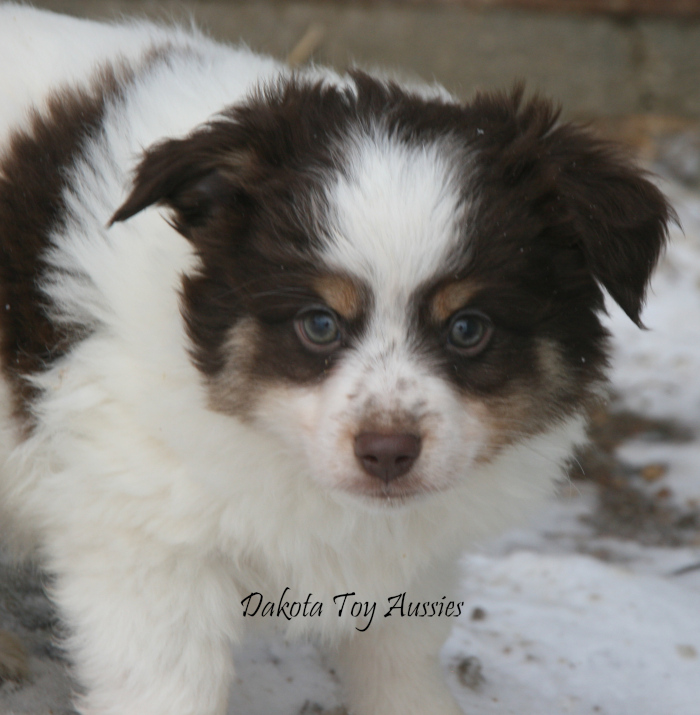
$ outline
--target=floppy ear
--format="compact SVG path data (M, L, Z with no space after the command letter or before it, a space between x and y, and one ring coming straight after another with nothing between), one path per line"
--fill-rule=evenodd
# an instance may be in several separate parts
M183 139L167 140L148 149L135 172L132 190L125 202L113 215L109 225L127 220L149 206L155 204L167 206L174 210L173 225L183 235L190 237L192 229L203 226L214 217L218 208L235 202L242 192L240 172L244 164L243 153L231 147L230 143L220 141L215 128L205 128Z
M558 158L560 195L566 206L575 241L582 251L593 276L639 327L643 327L640 316L649 279L668 237L668 225L670 221L678 222L676 214L663 195L641 170L635 167L611 144L595 139L581 130L565 125L554 130L550 136L552 151Z

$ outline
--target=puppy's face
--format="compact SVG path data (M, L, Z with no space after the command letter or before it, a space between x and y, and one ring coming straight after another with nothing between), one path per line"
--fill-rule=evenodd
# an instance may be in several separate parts
M648 277L661 249L670 212L661 194L608 147L568 125L559 126L549 104L535 100L521 108L521 96L483 96L466 106L409 94L357 73L348 89L290 81L227 111L227 115L184 139L166 142L149 151L138 169L133 193L114 218L122 221L156 201L172 207L174 224L194 245L201 259L201 271L184 279L182 302L195 360L208 386L211 408L245 420L278 437L286 450L303 459L313 479L333 492L353 495L368 503L395 505L450 488L513 444L546 431L583 409L603 377L606 335L596 315L602 308L602 284L637 323Z

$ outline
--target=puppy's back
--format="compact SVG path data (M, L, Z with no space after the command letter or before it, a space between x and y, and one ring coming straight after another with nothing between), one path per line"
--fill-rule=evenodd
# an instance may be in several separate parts
M151 43L165 41L169 33L149 24L108 25L87 20L73 18L14 4L0 5L0 95L4 99L0 105L0 143L4 140L9 129L24 118L29 105L39 105L47 95L58 87L83 81L97 65L117 56L126 58L137 57Z

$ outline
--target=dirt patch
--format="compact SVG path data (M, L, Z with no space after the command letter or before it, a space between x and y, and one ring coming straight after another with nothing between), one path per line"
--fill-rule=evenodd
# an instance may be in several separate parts
M651 419L638 414L624 411L606 411L601 409L592 416L590 432L591 443L577 455L576 463L569 474L572 479L593 481L599 488L596 511L583 519L594 529L597 536L613 537L634 540L645 545L674 547L700 544L700 506L680 506L671 499L671 492L663 484L667 466L662 463L648 463L640 467L628 465L617 456L617 448L626 441L632 439L656 443L679 444L694 440L694 433L683 425L668 421Z

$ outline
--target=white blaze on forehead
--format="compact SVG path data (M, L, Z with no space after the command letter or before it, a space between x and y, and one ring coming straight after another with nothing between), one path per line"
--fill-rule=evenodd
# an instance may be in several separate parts
M378 132L357 137L344 146L344 165L328 192L330 213L329 242L324 251L326 261L335 268L351 272L369 283L375 296L392 297L394 301L406 300L420 284L448 268L446 260L460 239L459 226L464 214L464 202L460 190L461 171L450 155L449 142L413 147Z

